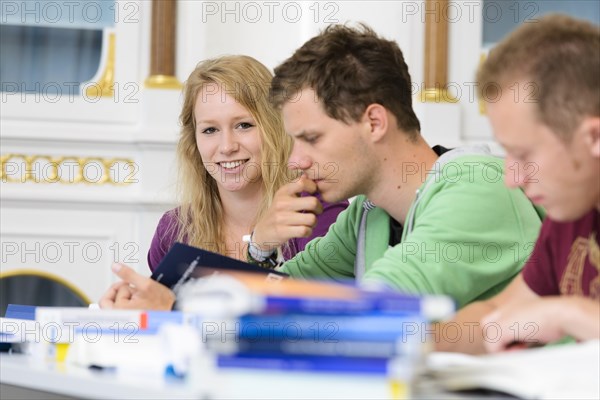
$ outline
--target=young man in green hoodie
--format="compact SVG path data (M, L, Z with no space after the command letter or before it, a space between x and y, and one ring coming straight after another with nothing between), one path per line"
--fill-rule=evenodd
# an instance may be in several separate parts
M445 294L455 299L459 307L496 294L519 272L535 241L541 224L540 216L522 191L508 189L502 184L503 163L485 148L462 148L451 150L438 146L431 148L420 135L420 124L412 108L410 76L401 51L395 42L379 38L369 27L354 29L343 26L331 26L297 50L293 56L276 69L271 91L273 101L282 111L286 130L295 140L290 166L305 172L302 178L281 188L275 196L270 215L257 224L249 248L249 255L263 263L272 253L270 236L291 238L309 235L320 209L318 198L300 193L318 193L327 202L358 196L330 228L327 235L308 244L305 250L281 267L282 271L299 278L355 279L364 286L383 286L409 293ZM132 295L127 284L114 286L101 301L104 307L169 308L174 298L157 284L135 274L131 269L117 266L116 274L137 288Z
M519 272L537 237L541 222L537 210L521 191L504 187L502 160L490 155L486 148L467 147L449 150L440 146L430 147L420 134L420 124L412 108L410 75L401 51L395 42L382 39L366 26L356 29L343 26L331 26L307 43L275 70L271 91L273 102L282 110L286 131L295 139L290 165L305 172L305 177L281 189L275 197L273 208L278 211L271 220L262 220L271 230L259 224L252 239L250 255L268 253L269 231L291 238L309 234L315 218L310 212L318 212L318 203L299 193L320 193L324 200L333 201L358 196L330 228L326 235L309 243L305 250L281 267L282 271L299 278L356 279L364 286L386 286L403 292L444 294L453 297L459 306L496 294Z

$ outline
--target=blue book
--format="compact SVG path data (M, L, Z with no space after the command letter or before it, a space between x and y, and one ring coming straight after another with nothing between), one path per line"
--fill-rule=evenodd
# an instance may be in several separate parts
M389 360L381 358L362 358L340 357L312 356L281 356L263 355L265 356L242 354L236 355L219 355L217 358L217 366L221 368L248 368L259 369L326 372L365 374L372 374L383 375L387 374Z
M249 341L274 340L311 340L317 342L333 343L337 341L367 341L380 342L384 341L393 342L399 341L409 343L422 342L428 326L427 322L418 315L380 315L376 314L356 315L341 315L288 314L284 315L245 315L233 320L224 322L219 325L220 330L215 330L206 335L206 340L216 339L228 340L228 333L238 339L245 339Z
M402 356L409 357L419 353L422 348L422 342L414 342L398 340L392 341L338 340L318 340L306 339L296 340L276 339L270 340L266 339L258 340L241 338L237 340L224 341L216 340L206 340L207 348L219 354L234 355L238 354L255 355L268 355L280 357L284 355L293 356L303 355L365 358L386 358Z
M20 319L31 320L35 320L35 312L36 306L24 305L12 304L8 304L5 315L5 318Z
M267 314L290 313L311 313L341 315L361 315L367 313L375 313L395 315L406 315L419 314L431 319L438 319L446 317L453 313L455 309L454 303L450 298L443 296L416 296L390 292L373 292L357 290L357 296L345 299L323 298L316 296L295 297L270 295L266 296L260 310L256 310Z
M176 293L182 284L193 278L197 278L209 275L217 271L225 272L228 271L240 271L259 274L265 276L272 274L280 276L288 276L286 274L272 270L268 270L251 264L202 249L190 246L177 242L172 247L154 271L151 278L170 288Z
M103 334L114 334L121 333L125 335L134 335L138 334L149 335L158 333L160 327L164 324L188 325L199 330L202 328L202 320L201 316L175 311L135 311L136 315L136 320L122 320L118 321L105 318L103 323L96 323L94 320L88 321L84 324L75 325L74 332L79 333L87 331L94 333ZM106 317L111 316L109 309Z
M302 314L359 316L373 313L394 316L420 315L429 320L443 319L453 315L455 308L454 301L446 296L430 295L416 296L387 291L366 291L349 284L318 281L307 281L288 279L265 279L263 275L232 272L227 274L211 275L210 277L187 286L181 297L181 305L185 310L207 315L218 315L218 311L223 310L222 314L235 317L246 314L264 314L275 315L295 313Z

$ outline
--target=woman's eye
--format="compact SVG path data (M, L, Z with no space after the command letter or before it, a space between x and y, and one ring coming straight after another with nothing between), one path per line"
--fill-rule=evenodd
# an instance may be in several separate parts
M204 133L202 134L211 134L216 132L216 129L213 127L208 127L210 128L206 128L200 132Z
M239 124L238 127L245 130L245 129L249 129L253 127L254 125L250 123L244 122L243 122Z

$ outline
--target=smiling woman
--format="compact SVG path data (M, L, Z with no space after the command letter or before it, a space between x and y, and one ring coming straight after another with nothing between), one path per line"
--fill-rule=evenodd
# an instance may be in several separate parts
M244 108L234 97L227 94L226 90L219 88L218 84L207 84L197 96L194 112L196 124L196 138L197 146L205 168L215 181L222 198L224 194L223 191L244 191L250 195L260 196L262 191L261 160L261 140L260 129L251 113Z
M178 146L180 206L166 213L159 222L148 256L148 261L151 271L155 268L176 240L245 261L247 249L241 238L252 232L257 222L267 215L276 190L298 176L289 171L287 165L293 140L285 134L281 117L269 102L269 91L272 75L265 66L251 57L243 56L227 56L201 62L189 76L184 89L184 102L180 117L182 128ZM289 259L314 237L323 235L348 203L344 202L325 204L310 235L304 238L290 240L280 235L274 246L284 247L283 256Z

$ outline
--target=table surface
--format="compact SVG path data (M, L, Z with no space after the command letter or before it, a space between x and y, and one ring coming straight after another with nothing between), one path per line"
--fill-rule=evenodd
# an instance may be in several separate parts
M23 354L0 353L0 398L42 399L243 399L403 399L408 395L398 391L398 386L393 384L387 376L379 375L345 374L289 371L244 369L240 368L222 369L202 368L191 374L187 380L146 375L130 371L118 373L113 371L96 370L63 363L48 362ZM448 400L481 398L487 400L511 398L497 393L451 393L443 391L435 381L419 379L411 385L409 399L444 399Z
M394 397L394 387L384 375L364 375L298 372L270 370L228 369L192 377L187 380L108 371L98 371L72 365L46 362L27 355L1 353L0 358L0 382L6 391L7 385L61 395L67 397L97 399L115 398L128 399L181 399L200 398L223 399L306 399L314 398L341 399L386 399Z
M178 380L152 379L141 376L127 376L117 373L93 370L64 364L46 362L21 354L11 354L1 353L0 358L0 384L26 388L51 393L60 394L68 397L97 399L110 397L115 398L134 399L138 398L142 399L164 398L183 399L196 398L200 395L192 388Z

